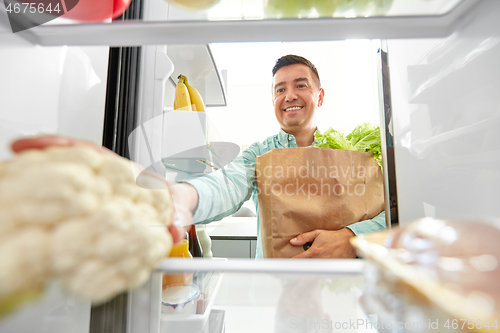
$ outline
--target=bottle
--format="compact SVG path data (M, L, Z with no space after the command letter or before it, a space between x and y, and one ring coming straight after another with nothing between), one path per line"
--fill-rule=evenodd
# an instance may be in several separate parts
M173 245L169 255L167 256L170 257L176 257L193 258L193 257L189 250L189 243L188 239L183 239L181 243Z
M162 289L166 288L173 285L182 285L191 284L193 279L193 273L179 273L177 274L164 274L162 281ZM174 244L172 248L168 257L176 257L181 258L192 259L193 257L189 251L189 243L187 239L183 239L181 243L178 244Z
M199 242L197 237L196 228L194 224L190 227L188 234L189 244L189 251L192 255L194 257L203 257L203 253Z
M202 249L204 259L205 258L212 258L213 254L212 255L211 244L211 240L209 236L206 231L206 226L204 225L200 225L196 230L198 240Z

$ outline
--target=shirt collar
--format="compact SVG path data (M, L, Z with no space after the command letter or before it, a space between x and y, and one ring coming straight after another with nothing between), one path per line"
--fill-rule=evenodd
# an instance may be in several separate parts
M295 143L295 137L292 135L287 133L280 128L278 135L278 140L280 144L284 147L288 147L288 143L293 140Z
M286 147L290 146L290 144L292 141L296 147L296 143L294 135L286 133L283 129L280 128L278 135L278 140L282 146ZM320 141L314 141L313 144L319 144L322 142ZM316 128L316 131L320 132L318 128Z

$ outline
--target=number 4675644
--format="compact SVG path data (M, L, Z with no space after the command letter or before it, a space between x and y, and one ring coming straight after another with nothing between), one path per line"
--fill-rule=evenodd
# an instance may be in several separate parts
M60 13L61 10L58 2L52 8L52 3L48 3L46 7L43 3L9 3L6 8L6 13L31 13L31 14L48 12L49 13L54 13L52 12Z

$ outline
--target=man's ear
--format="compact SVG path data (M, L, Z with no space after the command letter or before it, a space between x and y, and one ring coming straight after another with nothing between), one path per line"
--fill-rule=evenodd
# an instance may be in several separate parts
M318 107L321 107L323 103L324 99L324 89L322 88L320 88L318 100Z

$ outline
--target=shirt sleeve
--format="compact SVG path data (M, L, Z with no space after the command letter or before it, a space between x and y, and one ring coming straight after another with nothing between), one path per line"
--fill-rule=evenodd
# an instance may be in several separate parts
M378 215L372 219L368 220L361 221L350 225L346 227L352 230L355 235L360 235L374 232L379 231L386 229L385 210Z
M198 193L198 204L193 217L193 223L208 223L213 221L217 221L236 212L243 204L247 200L251 197L254 188L255 180L255 159L256 155L255 148L251 146L243 152L234 160L225 167L219 170L186 182L195 187Z

